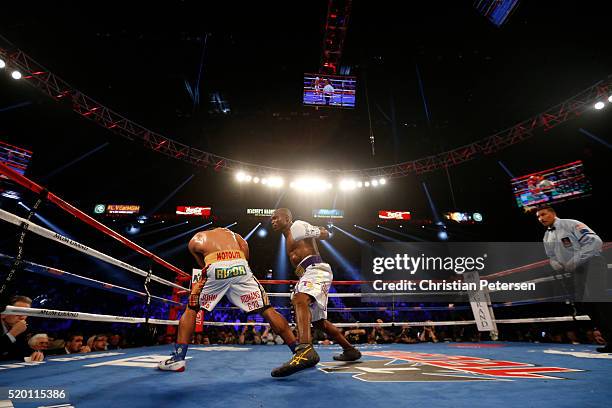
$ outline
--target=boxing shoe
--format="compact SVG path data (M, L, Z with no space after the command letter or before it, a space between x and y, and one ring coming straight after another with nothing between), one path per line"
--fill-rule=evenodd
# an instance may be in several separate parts
M182 372L185 371L186 365L186 361L184 360L176 360L173 358L172 358L159 362L158 367L159 370L166 371Z
M285 377L308 368L314 367L320 360L319 356L311 344L301 344L296 347L295 352L291 360L276 368L271 373L271 377Z
M360 359L362 355L360 351L353 347L348 349L344 349L342 353L337 355L333 355L333 359L337 361L355 361Z

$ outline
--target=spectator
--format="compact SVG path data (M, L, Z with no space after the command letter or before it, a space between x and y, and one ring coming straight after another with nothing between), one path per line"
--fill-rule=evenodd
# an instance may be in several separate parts
M266 327L261 337L262 343L262 344L273 345L279 344L284 344L284 342L282 338L278 335L273 332L269 327Z
M606 341L599 330L593 330L593 343L599 345L606 344Z
M0 360L21 360L28 357L28 361L42 361L45 355L40 351L32 351L25 340L26 336L27 324L26 322L27 316L21 315L10 315L0 314L0 318L2 329L2 335L0 338ZM25 296L14 296L9 301L10 306L27 308L31 307L32 300Z
M173 344L174 342L174 336L170 334L165 334L167 335L163 335L160 340L160 344L165 345ZM88 343L89 345L89 340Z
M90 349L92 352L99 351L106 351L107 349L108 344L107 337L106 335L93 335L95 336L91 336L88 340L87 345Z
M578 337L575 331L571 330L569 330L566 332L566 336L569 342L574 345L580 344Z
M317 344L324 345L329 345L333 344L333 341L330 341L327 335L324 331L319 328L315 328L314 330L313 328L313 342Z
M28 341L29 346L32 350L44 352L49 348L49 338L47 334L43 333L39 333L32 336Z
M229 328L227 332L226 333L224 344L235 344L239 341L238 340L234 331L232 328Z
M122 339L120 335L116 333L115 334L111 334L111 335L108 342L107 350L120 350L122 347Z
M419 337L419 341L422 342L430 342L437 343L438 341L433 325L427 325L429 326L425 326L423 332L420 333ZM433 323L430 321L428 321L428 323Z
M382 319L376 319L377 326L373 327L371 331L369 340L373 343L380 344L384 344L392 342L392 335L385 329L380 325L383 323Z
M67 336L66 339L63 351L59 354L69 354L84 353L91 352L91 348L86 345L83 345L84 337L79 333L72 333Z
M417 343L417 339L418 337L416 332L408 325L403 325L401 331L398 335L396 339L396 342L400 343L411 344Z
M239 337L239 344L254 344L258 345L261 344L261 334L256 330L254 326L250 325L250 326L245 325L243 328L241 333ZM255 323L251 320L248 320L247 323Z
M351 344L355 344L364 343L366 339L366 330L357 326L350 327L348 331L347 329L344 334L346 338Z

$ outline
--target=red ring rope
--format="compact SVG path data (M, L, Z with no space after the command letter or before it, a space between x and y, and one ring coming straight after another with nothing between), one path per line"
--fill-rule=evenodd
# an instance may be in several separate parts
M154 254L138 245L109 228L52 193L49 192L47 198L51 202L82 221L117 240L126 246L151 259L157 263L185 278L191 278L191 276L177 267L171 264ZM0 173L4 174L13 181L39 195L44 189L39 185L2 163L0 163Z

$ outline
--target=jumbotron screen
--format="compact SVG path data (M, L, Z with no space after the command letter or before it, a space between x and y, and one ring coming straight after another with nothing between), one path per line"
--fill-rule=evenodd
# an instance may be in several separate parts
M304 73L303 100L303 104L311 106L323 106L349 108L354 108L356 99L356 77L348 76L339 76L319 74L312 74Z
M571 199L582 197L589 194L591 190L591 184L584 173L582 161L577 161L546 170L515 178L511 180L513 192L518 206L522 208L531 208L544 205L548 205Z

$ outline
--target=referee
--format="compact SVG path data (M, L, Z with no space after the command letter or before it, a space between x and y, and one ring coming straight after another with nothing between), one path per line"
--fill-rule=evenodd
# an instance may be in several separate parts
M550 260L551 267L556 271L572 272L574 280L574 294L577 307L581 313L587 313L596 327L601 331L608 343L605 347L601 347L596 350L605 353L612 352L612 304L606 294L606 263L601 253L602 241L596 233L583 223L578 220L557 218L555 210L551 207L541 207L536 214L539 222L547 229L543 239L546 253Z

